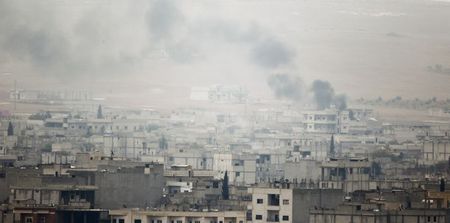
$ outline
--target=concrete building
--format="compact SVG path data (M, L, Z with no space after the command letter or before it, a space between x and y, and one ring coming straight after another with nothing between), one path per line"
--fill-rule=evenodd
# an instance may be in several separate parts
M423 162L426 164L433 164L440 161L445 161L450 159L450 131L444 130L445 131L426 132L422 135L417 135L418 139L422 142L423 146Z
M112 209L112 208L133 207L153 207L158 206L163 193L162 188L164 187L165 181L163 174L163 165L159 164L145 164L145 166L140 166L128 168L117 166L99 166L99 170L95 173L95 185L99 188L96 194L96 203L97 207Z
M306 223L309 222L309 210L318 207L331 208L335 207L342 202L344 196L342 190L330 189L325 190L319 189L310 189L290 188L289 184L280 184L278 185L273 185L270 187L255 187L249 188L249 191L252 195L252 201L248 208L251 222L255 223L266 222Z
M213 170L217 172L219 178L222 178L226 171L228 172L229 179L230 185L250 185L255 184L256 180L256 156L251 154L244 154L222 153L215 153L214 156L214 163Z
M333 109L333 110L329 109L331 110L313 111L307 111L303 113L303 118L304 128L306 132L315 133L336 133L338 130L338 123L339 117L337 111Z
M7 173L8 181L9 201L8 206L12 211L6 214L12 216L13 222L31 222L70 223L81 222L85 223L92 222L100 222L104 216L105 210L95 208L95 193L98 188L93 185L84 185L80 184L80 179L69 177L51 175L52 172L50 168L46 169L19 169L19 172L15 172Z
M330 141L331 135L323 135L319 136L310 134L302 134L296 139L292 141L292 145L290 150L289 150L287 155L287 159L292 162L296 162L302 159L312 159L320 161L326 160L328 156L329 152Z
M119 210L112 210L108 213L111 217L111 223L246 223L246 211L166 211L150 210L128 209L121 209Z
M270 182L277 179L281 179L285 175L283 166L286 160L286 154L281 151L280 152L276 151L272 151L264 152L263 151L258 153L258 159L256 160L257 172L256 170L257 178L257 183L264 182Z
M299 183L303 181L309 181L311 180L316 181L320 178L321 174L320 170L321 162L319 161L308 159L304 159L296 162L286 162L284 165L284 178L288 180L293 183Z
M167 168L168 168L174 165L188 165L192 167L192 169L203 170L213 170L213 163L214 159L212 153L208 151L201 149L192 149L187 146L185 148L181 147L169 149L169 151L167 151L165 164Z
M345 210L311 210L309 223L321 223L325 222L330 223L343 223L354 222L377 223L381 222L400 223L412 222L419 223L447 223L449 219L449 211L446 209L415 209L391 211L380 211L379 209L365 210L359 210L360 206L356 206Z
M320 169L321 169L321 177L319 186L322 188L341 189L348 193L357 190L370 190L370 181L369 183L370 176L371 164L367 158L334 159L334 158L327 161L322 162Z

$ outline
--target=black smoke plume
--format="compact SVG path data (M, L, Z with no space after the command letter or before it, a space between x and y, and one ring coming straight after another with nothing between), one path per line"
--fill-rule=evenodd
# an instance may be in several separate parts
M302 99L303 95L303 82L300 77L294 76L290 76L286 74L276 74L270 76L267 81L269 86L273 91L276 97L279 98L285 99L289 99L293 101L299 101Z
M331 84L327 81L319 80L315 80L312 84L311 89L314 98L318 109L323 110L331 107L331 105L334 105L337 109L342 110L346 109L347 105L346 98L346 96L342 94L336 95L334 89Z

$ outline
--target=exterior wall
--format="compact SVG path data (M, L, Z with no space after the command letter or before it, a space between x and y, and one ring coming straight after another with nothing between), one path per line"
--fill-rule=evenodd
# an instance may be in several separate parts
M38 223L42 222L49 223L57 223L55 213L54 211L50 212L46 210L27 210L28 213L17 214L16 218L19 218L17 222L24 223L26 223L30 221L34 223Z
M252 215L252 222L257 223L276 221L273 217L274 215L278 215L278 222L289 223L293 222L293 189L269 188L251 188L250 191L252 194L252 201L251 205ZM279 196L279 204L277 205L270 204L269 200L270 194ZM288 220L282 220L286 215ZM257 219L257 216L261 216L261 219Z
M189 165L194 169L203 169L212 170L213 168L213 162L214 160L212 156L208 154L203 154L199 151L195 152L181 152L177 151L172 153L166 157L167 159L165 163L166 164L166 168L170 168L170 166L175 165Z
M6 175L5 171L0 168L0 202L1 202L5 201L8 197L9 196L8 191L9 193L9 187L6 180Z
M444 161L449 159L450 157L450 140L446 139L448 140L432 140L424 141L423 144L423 158L425 162L433 163L437 161Z
M187 212L179 211L181 212L173 211L147 211L125 210L111 210L110 213L111 219L111 223L134 223L138 222L145 223L246 223L245 212L243 211L230 211L208 212Z
M73 155L67 155L63 153L53 152L42 152L41 155L41 164L67 164L74 163L76 159L77 158Z
M324 111L312 111L306 112L302 115L304 115L304 120L303 120L305 127L305 131L307 132L318 133L336 133L338 129L338 116L337 111L333 110L328 110Z
M330 223L343 223L354 222L377 223L381 222L400 223L407 223L411 222L418 223L448 223L448 211L444 210L435 210L429 209L427 210L409 210L390 212L379 212L357 211L352 212L344 211L322 210L316 210L311 212L310 217L309 223L321 223L325 222Z
M72 188L68 187L68 189L63 189L35 188L12 188L10 192L10 196L9 203L17 207L51 207L58 206L62 207L85 208L90 208L93 206L94 198L94 189L87 190Z
M318 162L314 160L301 160L297 162L288 162L284 164L284 167L285 179L287 179L291 182L297 182L299 183L304 179L308 181L311 179L316 180L320 178L320 162Z
M256 156L252 155L239 155L228 153L219 153L214 155L214 163L213 170L217 171L220 178L222 178L225 172L228 171L229 181L231 185L250 185L255 184L256 180Z
M101 145L103 149L103 155L107 156L111 156L111 149L113 152L115 157L119 157L132 158L137 159L140 155L144 153L144 145L143 147L144 137L126 136L110 135L102 136L102 140Z
M332 189L328 189L324 190L320 189L294 189L293 194L293 222L298 223L308 223L310 218L309 211L318 208L329 208L327 209L335 208L343 202L344 194L342 190Z
M96 206L100 208L122 208L123 206L130 207L148 207L157 206L158 203L162 196L165 180L162 172L151 172L148 174L144 174L143 168L142 171L122 172L118 171L114 173L106 172L97 172L96 177L96 185L98 189L96 193Z
M334 208L342 203L344 194L343 194L342 190L298 189L276 188L250 188L249 191L252 195L252 202L249 206L249 210L251 210L253 223L272 222L280 222L287 223L294 222L305 223L309 222L309 210L319 207L328 208ZM269 199L271 194L279 196L279 205L270 205ZM278 215L278 219L271 218L270 215ZM258 220L256 217L260 216Z
M59 204L60 193L59 191L51 190L26 189L11 189L10 197L9 199L10 203L18 204L28 202L26 203L32 202L33 204L40 205Z
M259 157L256 164L256 168L257 182L269 182L274 180L275 179L281 179L284 175L284 165L286 158L286 154L284 153L280 153L274 154L276 153L272 154L259 154Z
M306 135L308 136L301 136L303 137L292 142L294 148L290 155L289 160L296 162L301 159L308 158L301 155L307 150L310 154L310 159L322 161L326 160L328 157L328 153L330 146L330 136ZM298 150L295 148L298 147Z
M370 187L369 180L370 176L370 162L366 160L335 160L333 161L327 161L322 163L321 168L321 180L319 186L321 188L342 189L346 192L352 192L356 190L368 190Z
M341 111L339 114L339 119L338 132L342 134L348 134L349 132L350 127L350 123L349 112L347 111Z
M376 185L374 188L372 182L373 181L365 180L363 181L320 181L319 183L319 187L323 189L342 189L344 192L349 193L359 190L365 190L376 189Z

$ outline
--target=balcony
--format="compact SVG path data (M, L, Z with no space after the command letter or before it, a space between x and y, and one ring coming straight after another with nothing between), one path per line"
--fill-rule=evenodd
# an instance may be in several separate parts
M267 211L267 217L266 221L269 222L279 222L279 212L277 211L269 211L271 210Z

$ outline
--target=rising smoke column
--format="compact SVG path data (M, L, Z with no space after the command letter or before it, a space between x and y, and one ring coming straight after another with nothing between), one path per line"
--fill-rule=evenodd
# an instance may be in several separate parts
M322 110L328 108L332 105L334 105L337 109L342 110L346 109L347 105L346 98L346 96L342 94L336 95L332 86L328 81L318 80L316 80L312 83L311 90L317 106L317 108Z
M333 99L334 95L334 90L331 85L328 81L316 80L312 83L311 89L313 93L313 96L317 105L318 109L324 109L329 108Z
M267 81L267 82L269 86L273 91L276 97L278 98L285 99L289 99L293 101L300 101L303 97L303 82L300 77L296 76L290 76L286 74L275 74L270 76L269 77Z
M341 111L347 109L347 96L344 94L339 94L334 97L334 103L336 108Z
M264 68L276 68L285 65L289 64L291 62L294 55L292 51L286 46L281 42L275 39L267 39L260 42L255 45L251 52L252 59L255 64Z

